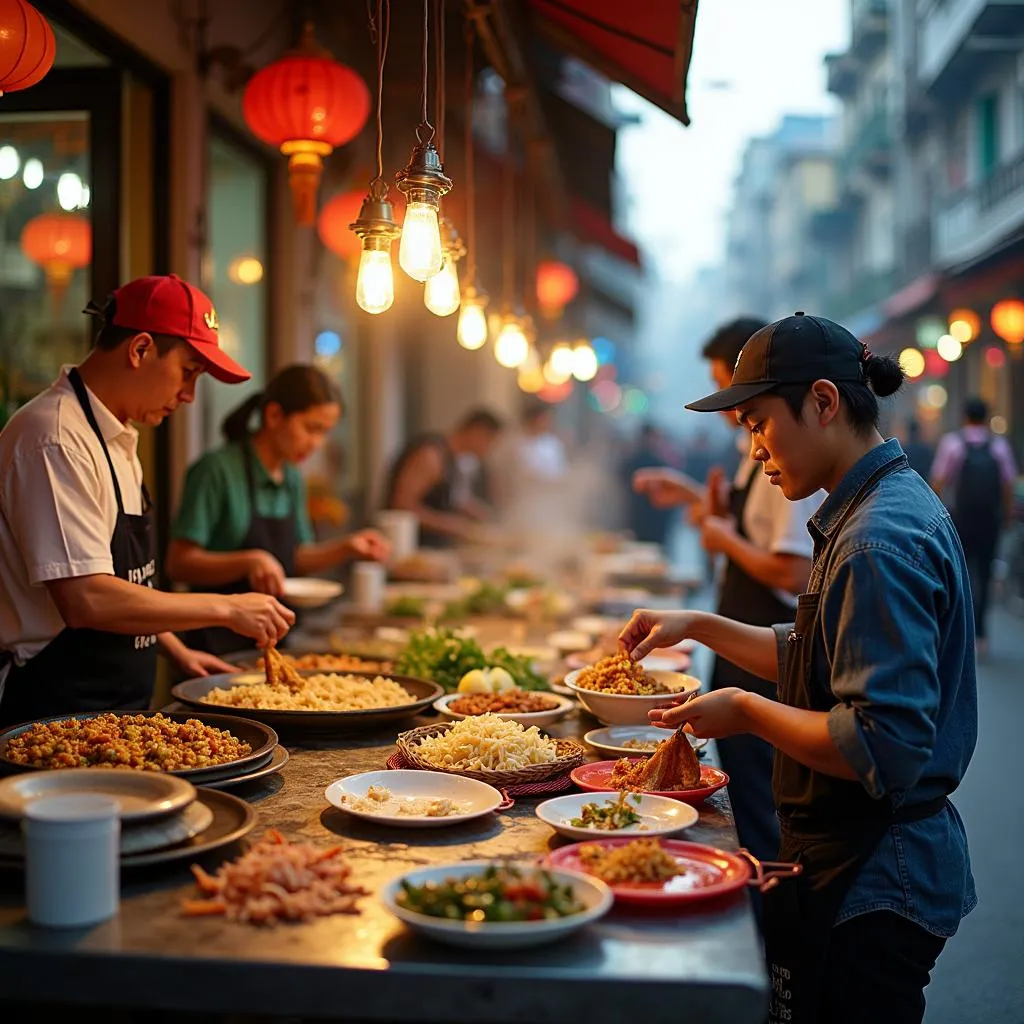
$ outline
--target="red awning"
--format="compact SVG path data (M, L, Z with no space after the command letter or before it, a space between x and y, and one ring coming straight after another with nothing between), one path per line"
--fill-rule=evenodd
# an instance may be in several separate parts
M573 198L571 202L571 214L572 228L579 237L603 248L610 253L625 261L639 265L640 259L639 251L634 243L618 234L605 216L589 204L581 199Z
M645 0L629 3L618 0L529 0L529 5L535 16L537 30L559 49L573 55L594 67L608 78L621 83L688 125L685 90L692 50L694 26L698 0Z

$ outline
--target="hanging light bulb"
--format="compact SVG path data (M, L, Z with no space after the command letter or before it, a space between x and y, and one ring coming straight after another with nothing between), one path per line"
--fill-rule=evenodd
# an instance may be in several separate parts
M555 380L548 378L551 383L561 383L568 379L573 373L574 365L574 356L572 348L567 343L559 343L554 346L549 357L549 363L554 374L561 379Z
M467 350L478 350L484 346L488 337L488 318L485 312L488 298L471 285L467 285L463 293L457 331L458 343Z
M517 376L517 384L522 391L529 394L535 394L541 391L545 384L545 377L540 362L539 354L535 348L531 346L527 358L519 369Z
M14 146L9 145L0 146L0 180L9 180L16 176L20 168L21 164L20 158L18 152Z
M443 255L439 224L439 200L452 189L452 181L445 174L441 159L433 140L435 131L428 118L428 74L429 68L428 45L430 0L424 0L422 87L422 102L421 121L416 130L416 142L406 167L395 176L397 186L407 197L408 201L399 252L399 265L413 279L425 282L441 270Z
M72 172L61 173L58 180L57 187L58 202L62 209L69 212L78 209L81 205L83 186L81 179L78 175Z
M376 11L378 72L376 104L377 138L376 175L371 181L357 219L350 225L350 229L361 239L362 247L356 285L356 301L360 308L371 314L380 314L389 309L394 302L394 285L391 252L392 242L402 233L395 222L387 183L383 177L382 89L390 18L390 7L387 0L377 0Z
M428 310L439 316L449 316L459 308L461 298L457 262L466 253L466 248L450 220L444 216L440 222L444 235L442 270L427 281L424 290L424 301Z
M565 366L561 365L564 361L556 359L556 353L554 350L543 368L543 377L545 382L552 385L557 386L564 384L571 378L572 374Z
M598 371L599 365L596 354L592 346L585 340L577 343L572 350L572 373L578 381L586 382L594 379Z
M42 162L36 158L31 158L25 162L23 169L23 182L26 188L33 190L41 186L44 179L44 168Z
M525 362L529 354L530 346L519 318L512 313L507 313L503 318L502 326L495 343L495 357L499 364L507 368L517 368Z

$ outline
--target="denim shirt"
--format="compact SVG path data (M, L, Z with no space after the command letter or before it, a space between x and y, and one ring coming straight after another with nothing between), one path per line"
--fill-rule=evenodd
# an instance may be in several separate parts
M816 666L828 673L835 704L829 713L829 734L871 798L888 797L894 806L920 803L951 793L960 783L978 739L973 615L963 554L949 514L927 484L908 465L898 441L890 440L870 451L849 471L808 524L817 560L830 548L827 576L821 581L821 628L815 640ZM847 893L836 923L873 911L892 910L939 936L950 936L977 902L964 825L952 803L926 820L891 826ZM781 667L790 625L776 627ZM901 468L872 483L873 474L897 459ZM853 501L861 503L843 520Z

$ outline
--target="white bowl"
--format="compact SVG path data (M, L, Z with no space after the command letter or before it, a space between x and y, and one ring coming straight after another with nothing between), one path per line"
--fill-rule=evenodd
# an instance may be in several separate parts
M563 656L572 653L588 650L593 644L589 633L575 629L573 630L562 630L553 632L546 637L547 643L554 648Z
M583 738L585 742L596 750L614 757L649 757L653 752L626 746L625 743L631 740L661 742L669 738L671 732L656 726L619 726L605 727L587 732ZM685 733L695 751L707 746L707 739L694 737L691 733Z
M284 602L297 608L317 608L323 606L340 596L345 588L337 581L308 577L295 577L285 579L283 593Z
M480 949L513 949L541 945L563 938L605 915L612 906L613 896L607 885L595 878L581 873L559 869L541 869L523 865L524 872L544 870L559 884L572 884L575 896L586 908L581 913L553 920L517 922L475 922L455 921L432 917L407 910L397 904L396 897L404 880L414 885L430 882L442 882L450 878L463 879L481 874L496 862L479 860L462 862L411 871L387 883L380 892L380 898L389 911L415 931L442 943L460 947Z
M533 609L539 617L556 618L571 614L576 606L575 599L570 595L561 591L534 589L511 590L505 597L506 608L519 615L527 615Z
M589 840L630 836L649 838L674 834L696 823L700 813L695 807L670 798L651 794L639 794L639 804L630 797L627 803L641 815L642 822L611 831L579 827L570 824L571 820L580 816L585 805L595 803L600 805L617 800L617 794L583 793L563 796L544 801L536 809L537 817L566 838L577 840Z
M559 720L573 709L575 702L569 697L556 695L552 693L550 697L558 702L556 707L546 711L530 713L500 712L496 716L504 720L518 722L527 727L533 725L540 727L551 724ZM440 697L432 706L444 717L451 720L460 720L471 716L459 714L449 709L449 705L460 698L469 695L456 693Z
M383 825L407 828L435 828L457 824L494 812L505 800L498 790L484 782L447 773L415 770L380 770L356 774L333 782L325 791L325 797L333 806L355 817ZM465 805L462 813L442 817L416 816L358 810L349 805L346 797L364 798L372 785L387 787L396 798L448 798Z
M676 672L658 671L648 672L651 676L671 687L672 693L649 695L617 695L581 688L575 684L582 670L576 670L565 675L564 685L574 693L581 704L605 725L649 725L648 712L652 709L688 700L699 692L701 683L695 677Z

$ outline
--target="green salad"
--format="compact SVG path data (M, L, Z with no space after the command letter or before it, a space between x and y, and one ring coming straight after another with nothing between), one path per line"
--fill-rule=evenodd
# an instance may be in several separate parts
M424 618L426 607L426 602L423 598L410 596L402 596L389 601L386 606L386 614L392 617L405 618Z
M398 904L405 909L432 917L458 921L485 922L510 922L537 921L564 918L583 912L585 908L575 896L572 886L558 884L547 871L525 873L513 867L490 866L481 874L461 879L449 878L442 882L413 885L406 881L396 898Z
M550 690L547 680L533 669L530 659L512 654L504 648L497 648L488 655L474 639L465 637L450 629L420 630L412 634L396 661L395 669L397 673L434 681L443 686L446 691L455 692L463 675L474 669L502 667L511 675L517 687L526 690Z
M641 794L629 794L624 791L619 793L617 799L607 799L603 805L594 802L583 805L580 816L569 820L574 828L589 828L606 831L614 831L642 822L641 816L634 808L629 806L627 800L639 805L642 801Z

